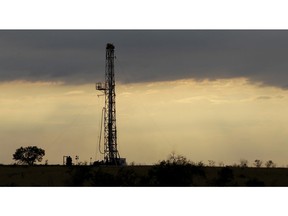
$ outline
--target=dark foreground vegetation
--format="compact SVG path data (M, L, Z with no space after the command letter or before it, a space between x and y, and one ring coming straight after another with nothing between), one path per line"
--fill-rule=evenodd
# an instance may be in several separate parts
M3 186L288 186L288 169L284 168L265 168L233 167L205 167L188 164L177 164L161 163L153 166L127 166L123 167L101 166L97 167L93 166L73 166L69 167L65 166L41 165L32 166L6 165L0 166L0 185Z
M18 148L12 158L17 162L13 165L0 165L0 186L159 186L255 186L288 186L288 169L284 168L274 168L277 166L271 159L265 163L266 168L261 167L263 162L257 158L254 162L254 168L248 166L248 160L241 159L239 165L228 166L224 167L223 163L219 167L215 167L215 162L210 160L208 166L201 162L195 163L188 160L183 156L173 153L165 160L161 161L157 164L149 166L109 166L104 163L95 162L94 165L86 166L87 163L75 165L72 164L72 157L66 156L66 165L48 165L48 161L43 165L35 165L36 162L41 162L46 151L36 146L30 146Z

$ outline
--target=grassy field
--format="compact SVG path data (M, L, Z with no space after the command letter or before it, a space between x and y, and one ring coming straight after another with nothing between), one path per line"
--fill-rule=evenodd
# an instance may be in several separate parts
M284 168L251 168L229 167L219 167L175 166L164 167L158 166L140 166L110 167L104 166L100 167L86 166L71 166L73 167L46 165L48 166L8 166L4 165L0 167L0 186L288 186L288 169Z

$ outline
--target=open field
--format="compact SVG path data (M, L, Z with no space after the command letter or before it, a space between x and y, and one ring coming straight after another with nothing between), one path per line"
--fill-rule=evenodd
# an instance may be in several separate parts
M45 166L6 166L0 166L0 186L288 186L288 169L284 168L251 168L229 167L193 167L177 166L173 167L147 166L106 167L108 166L99 167L87 166L73 166L71 167L51 165Z

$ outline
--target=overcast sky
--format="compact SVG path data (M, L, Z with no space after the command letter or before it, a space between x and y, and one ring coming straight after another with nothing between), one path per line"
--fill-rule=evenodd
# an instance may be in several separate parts
M136 30L129 31L119 30L112 31L90 30L85 31L81 30L70 31L66 30L44 31L36 30L9 31L1 30L0 35L0 67L1 81L23 80L32 81L61 81L67 84L79 84L92 83L104 79L105 49L106 43L112 43L116 46L117 81L127 83L153 81L163 81L189 78L196 79L209 79L246 77L250 80L268 85L285 88L288 86L287 77L288 62L286 56L288 52L288 31L236 31L228 30L224 31L218 30L205 31L189 30L158 31Z

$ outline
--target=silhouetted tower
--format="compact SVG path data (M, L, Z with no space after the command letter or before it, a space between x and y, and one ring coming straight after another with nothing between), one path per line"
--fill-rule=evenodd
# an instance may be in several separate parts
M124 163L120 158L119 153L117 149L117 141L116 118L115 95L115 86L114 63L115 58L114 53L114 48L115 48L113 44L108 43L106 47L106 55L105 78L105 83L96 83L96 89L104 92L105 99L104 116L104 161L108 164L118 165Z

